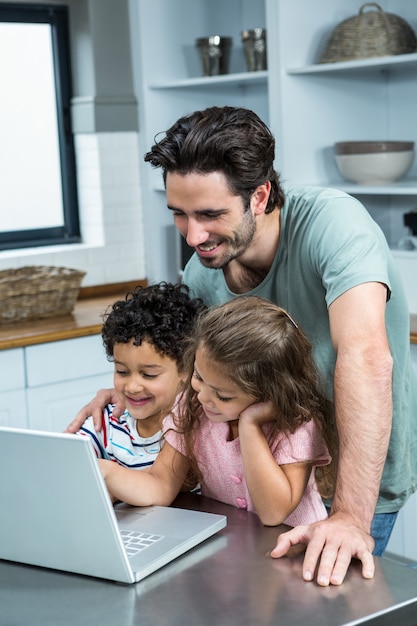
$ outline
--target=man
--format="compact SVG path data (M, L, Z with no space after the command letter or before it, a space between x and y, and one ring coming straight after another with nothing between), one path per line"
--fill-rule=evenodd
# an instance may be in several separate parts
M185 268L184 279L193 296L200 296L210 307L243 294L259 295L280 304L303 327L313 345L314 355L330 396L334 399L339 441L338 478L328 521L297 527L281 535L271 556L280 558L295 544L307 544L302 573L306 581L316 578L320 585L342 584L352 557L361 560L363 577L370 578L375 574L372 553L383 554L398 512L417 485L417 386L413 378L409 349L409 316L405 297L384 236L362 205L355 199L332 189L296 187L283 190L273 166L275 143L270 131L251 110L229 107L213 107L179 119L144 158L154 166L162 168L168 204L177 227L195 253ZM91 402L69 427L72 431L87 414L97 413L97 402Z

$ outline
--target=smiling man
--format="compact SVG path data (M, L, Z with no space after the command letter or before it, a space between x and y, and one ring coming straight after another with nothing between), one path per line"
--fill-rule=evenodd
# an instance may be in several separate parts
M417 486L417 390L409 355L409 314L403 289L383 234L361 203L341 191L308 187L290 187L284 191L274 167L275 141L270 131L253 111L233 107L214 107L180 118L145 155L145 161L162 169L168 204L178 229L195 252L184 270L184 282L211 307L243 294L255 295L272 300L288 311L306 332L314 348L314 356L324 380L328 394L334 401L340 442L338 479L329 519L313 525L296 528L280 537L272 556L283 556L294 543L307 544L304 562L304 576L307 581L317 577L319 584L341 584L352 557L361 559L363 576L372 577L374 569L371 553L381 555L386 548L398 511Z

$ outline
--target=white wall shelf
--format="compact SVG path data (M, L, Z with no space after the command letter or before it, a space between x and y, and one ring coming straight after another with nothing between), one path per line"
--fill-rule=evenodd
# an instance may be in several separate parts
M262 83L266 83L268 79L268 71L258 71L256 72L244 72L224 75L205 77L198 77L166 82L153 82L149 84L149 89L153 90L172 89L192 88L211 87L216 86L223 87L229 85L248 85Z
M331 63L316 64L295 68L289 68L286 70L288 75L305 74L334 74L332 73L342 74L345 72L373 72L377 70L386 71L394 71L406 69L415 70L417 67L417 53L412 53L393 56L389 56L366 59Z
M358 185L341 181L326 182L326 185L332 187L342 190L353 195L369 195L408 196L417 196L417 179L410 180L404 180L388 185Z

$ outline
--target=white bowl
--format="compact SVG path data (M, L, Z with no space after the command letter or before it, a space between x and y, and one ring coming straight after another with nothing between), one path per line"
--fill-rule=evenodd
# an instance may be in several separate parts
M410 142L342 142L335 145L335 160L341 175L348 180L362 185L379 185L392 183L405 176L411 167L414 159L414 144Z

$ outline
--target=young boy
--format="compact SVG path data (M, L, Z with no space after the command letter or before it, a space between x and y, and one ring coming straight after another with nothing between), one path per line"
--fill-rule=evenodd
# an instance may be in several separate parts
M205 307L200 299L192 299L186 286L162 282L148 287L139 287L127 294L124 300L117 301L103 317L102 337L108 360L114 361L114 384L119 400L127 409L119 419L112 416L113 405L107 405L103 411L101 431L96 431L91 417L86 420L79 433L91 437L97 457L114 461L126 467L140 469L151 466L161 449L162 441L161 425L164 417L170 413L184 382L183 361L184 340L192 331L196 317Z

